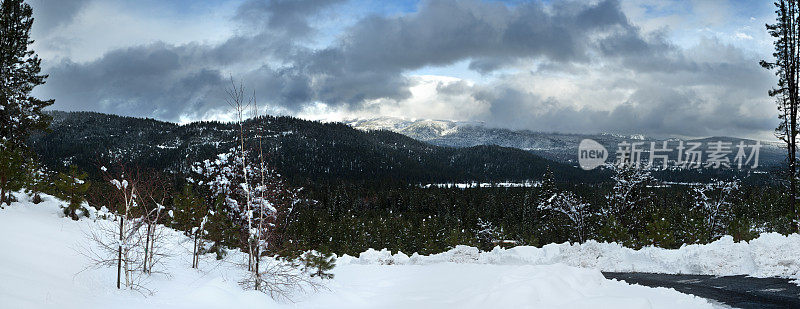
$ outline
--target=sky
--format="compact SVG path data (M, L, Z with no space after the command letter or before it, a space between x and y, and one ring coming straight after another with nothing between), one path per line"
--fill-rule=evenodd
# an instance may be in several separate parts
M484 122L487 126L550 132L643 134L653 136L731 136L770 139L778 118L774 102L767 94L776 82L775 74L760 67L757 61L771 58L772 42L763 25L775 19L771 1L570 0L524 1L440 0L232 0L210 1L174 0L28 0L34 9L33 48L43 60L43 71L50 75L46 84L33 90L37 97L56 100L52 110L93 111L185 123L198 120L232 120L232 113L224 98L232 80L254 95L262 111L275 115L289 115L314 120L331 121L388 116L412 119L437 119Z

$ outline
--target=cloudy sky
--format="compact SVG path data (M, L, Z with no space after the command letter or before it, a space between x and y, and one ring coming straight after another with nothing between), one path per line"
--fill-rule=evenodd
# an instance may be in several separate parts
M207 119L227 120L230 114L223 97L231 77L243 83L269 113L323 120L338 120L384 116L479 121L491 126L542 131L639 133L654 135L769 137L777 121L775 107L767 93L776 79L757 64L771 54L771 40L763 26L774 18L771 1L679 0L524 1L440 0L235 0L213 1L173 0L28 0L34 8L34 48L44 60L44 71L51 75L47 84L35 90L36 96L56 99L53 109L94 111L180 122Z

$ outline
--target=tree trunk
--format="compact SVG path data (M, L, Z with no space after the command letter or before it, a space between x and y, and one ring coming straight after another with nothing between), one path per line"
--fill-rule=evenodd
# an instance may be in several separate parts
M248 270L251 271L252 271L253 265L253 261L252 246L248 236L247 246L248 244Z
M130 263L129 251L126 249L124 256L123 254L124 260L124 271L126 282L126 287L129 288L132 286L131 271L132 271Z
M199 228L194 234L194 242L193 255L192 268L196 268L198 267L197 263L198 265L198 236Z
M796 150L795 138L791 137L792 141L790 157L789 167L790 171L789 175L790 179L790 189L789 206L792 213L793 220L792 221L792 229L796 232L800 232L798 229L798 213L796 204L797 194L796 195L797 187L797 180L796 153L795 148ZM792 126L796 125L793 122Z
M154 252L155 237L155 233L156 225L152 225L150 229L150 248L149 257L150 261L148 265L148 274L152 273L152 269L154 265L154 258L155 250Z
M256 254L255 261L255 276L256 280L255 281L255 288L256 290L260 290L260 284L261 284L259 267L260 261L260 252Z
M0 208L4 207L1 205L5 202L6 184L7 180L5 175L4 173L1 177L0 175Z
M117 280L117 288L120 289L121 275L122 252L123 230L123 224L124 218L120 216L119 238L118 251L118 264L117 271L118 269Z
M151 234L150 231L151 227L150 223L147 223L146 230L146 240L144 250L143 271L144 273L148 273L148 266L149 249L150 239Z
M798 27L796 19L797 15L797 5L795 1L788 1L788 30L789 38L786 39L790 49L789 54L788 69L789 77L787 78L790 98L790 116L789 114L790 128L789 144L790 152L789 156L790 182L790 201L789 205L793 215L792 226L794 231L798 232L798 221L796 204L797 194L797 171L796 160L797 142L796 138L797 134L797 127L798 105L800 105L800 98L798 98L798 67Z

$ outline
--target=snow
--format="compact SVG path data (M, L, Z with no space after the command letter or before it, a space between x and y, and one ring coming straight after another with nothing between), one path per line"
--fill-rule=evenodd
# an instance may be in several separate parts
M91 220L74 221L59 215L59 202L50 196L43 195L44 202L37 205L28 202L14 203L0 211L0 233L5 236L0 241L0 285L0 307L9 308L198 308L219 307L223 304L232 306L251 307L255 304L274 303L269 297L258 292L244 291L237 285L241 270L231 263L219 263L209 255L200 264L208 271L197 272L191 269L191 249L188 238L175 231L170 231L171 249L175 256L167 262L169 274L154 274L145 285L155 294L149 295L148 291L120 291L115 288L116 268L92 268L89 259L83 255L84 249L89 244L84 235L97 223Z
M104 219L74 221L59 215L59 201L44 194L44 202L34 206L23 194L18 194L21 200L0 211L0 270L0 307L7 308L308 308L635 308L713 308L706 300L667 289L638 286L615 280L606 280L598 270L568 266L568 262L549 265L531 265L538 261L522 259L537 255L531 247L486 253L480 253L476 248L461 246L440 255L425 256L369 250L357 257L341 256L334 271L335 278L327 281L325 289L299 296L294 302L278 302L259 292L243 290L238 283L245 271L237 264L245 260L241 253L230 251L225 260L216 262L212 254L201 257L200 270L191 269L191 240L177 231L167 230L166 246L172 254L162 270L169 274L154 273L144 285L153 292L117 290L114 285L116 273L114 268L86 268L90 261L82 254L84 246L91 246L84 235ZM553 253L553 246L541 250ZM100 217L98 212L93 212L93 217Z
M343 304L350 308L712 308L711 304L700 298L678 293L670 289L635 286L619 281L606 280L599 271L571 267L564 265L491 265L446 263L434 265L344 265L337 268L335 283L331 288L334 292L318 294L310 303L299 305L305 308L330 308L332 304Z
M718 240L704 245L685 245L678 249L666 249L654 247L647 247L637 250L627 248L615 243L602 243L591 240L581 244L575 243L549 244L542 247L520 246L508 249L496 248L488 252L478 252L477 248L463 246L459 246L449 251L428 256L413 255L409 257L401 252L393 255L387 250L378 251L371 249L361 254L358 258L347 256L340 258L340 263L344 262L358 264L396 264L425 265L454 262L461 263L504 265L542 265L561 264L604 271L619 272L642 272L677 274L736 275L747 275L757 277L780 277L800 279L800 234L791 234L787 236L776 233L765 233L748 242L734 242L732 236L725 236Z

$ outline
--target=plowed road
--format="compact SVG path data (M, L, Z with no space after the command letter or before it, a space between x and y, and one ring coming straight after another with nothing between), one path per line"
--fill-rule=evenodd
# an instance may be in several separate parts
M720 277L704 275L680 275L637 273L622 273L604 272L605 278L621 280L629 283L655 287L668 287L684 293L691 294L716 301L735 308L800 308L800 287L789 279L775 278L757 278L742 276L726 276Z

